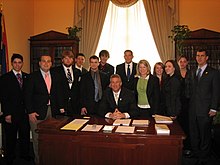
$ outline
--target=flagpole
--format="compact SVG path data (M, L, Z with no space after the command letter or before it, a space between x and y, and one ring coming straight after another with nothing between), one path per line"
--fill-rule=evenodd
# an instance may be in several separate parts
M2 142L3 142L3 138L1 137L3 137L2 132L3 134L2 129L2 123L0 123L0 157L4 157L4 152ZM3 2L1 2L0 5L0 11L2 19L1 17L2 20L3 16L2 18L3 6ZM1 102L0 104L0 118L2 118L3 114L1 110Z

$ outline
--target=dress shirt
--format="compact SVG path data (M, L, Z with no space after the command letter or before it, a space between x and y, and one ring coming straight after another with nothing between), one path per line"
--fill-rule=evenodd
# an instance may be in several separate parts
M47 72L47 73L40 69L42 75L44 80L45 81L45 75L48 74L48 77L50 81L48 82L50 82L50 86L51 88L52 81L50 71ZM49 100L47 105L50 105L50 100ZM45 82L45 83L46 83L47 82ZM48 89L47 88L47 90L48 90Z
M207 66L207 64L203 65L205 66L199 67L198 68L196 72L196 76L198 73L199 68L201 68L200 79L202 77L203 73Z
M82 70L83 66L79 67L75 64L75 68L80 70L82 73Z
M16 77L17 77L17 74L20 74L22 78L22 72L20 72L22 71L18 72L13 69L14 70L12 70Z
M52 81L50 71L47 72L51 83L50 85L51 87ZM46 72L44 72L44 71L40 69L41 73L43 77L44 78L45 78Z

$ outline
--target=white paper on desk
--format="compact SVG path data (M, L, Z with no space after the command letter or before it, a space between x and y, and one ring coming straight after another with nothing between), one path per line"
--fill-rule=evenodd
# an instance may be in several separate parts
M115 126L109 125L105 125L103 129L103 131L112 131L113 130Z
M133 120L132 125L137 126L148 126L149 124L149 120Z
M101 129L103 125L89 124L88 124L80 131L90 131L97 132L101 130L99 129Z
M133 126L118 126L115 132L118 133L134 133L135 127Z
M67 124L63 127L62 126L61 130L72 130L76 131L82 127L85 123L89 121L90 120L84 119L74 119L74 120Z
M131 121L131 119L116 119L113 124L114 126L118 126L122 125L125 126L129 126Z

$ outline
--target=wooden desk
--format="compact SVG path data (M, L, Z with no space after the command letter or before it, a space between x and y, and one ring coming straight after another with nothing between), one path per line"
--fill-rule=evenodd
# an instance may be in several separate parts
M80 130L76 132L72 131L61 131L60 128L69 122L74 118L61 117L57 119L52 119L44 121L38 125L39 133L39 147L40 165L109 165L135 165L133 164L142 165L181 165L182 141L184 138L184 134L179 125L175 122L167 126L171 129L171 135L157 135L154 128L154 119L150 120L150 124L149 127L140 127L145 131L140 133L135 130L135 134L125 134L115 133L114 130L110 133L104 133L102 130L98 132L81 132ZM112 120L96 117L91 117L89 122L86 124L97 124L110 125L114 122Z

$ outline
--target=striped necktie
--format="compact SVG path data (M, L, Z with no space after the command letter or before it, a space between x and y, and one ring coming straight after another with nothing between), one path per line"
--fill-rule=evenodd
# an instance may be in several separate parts
M72 83L72 77L70 71L70 69L67 69L67 79L69 84Z
M19 73L17 73L16 76L19 83L20 88L22 88L23 84L23 80L21 74Z

